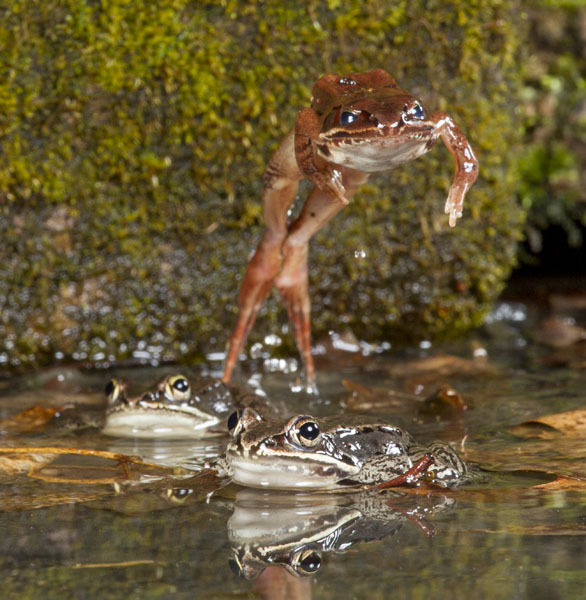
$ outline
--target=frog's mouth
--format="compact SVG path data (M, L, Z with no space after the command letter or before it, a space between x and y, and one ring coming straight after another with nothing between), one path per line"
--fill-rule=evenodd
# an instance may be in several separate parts
M403 127L401 135L397 134L374 136L373 135L355 136L339 135L335 133L326 135L322 134L317 147L318 152L326 161L366 172L378 172L392 169L406 162L413 160L428 151L435 141L432 130L415 128L410 132Z
M350 477L357 472L359 468L349 470L346 464L343 469L332 459L325 462L319 462L314 458L310 460L299 457L249 458L227 454L232 470L232 480L241 485L258 488L267 488L289 490L332 490L344 488L339 482Z
M107 412L103 434L119 437L162 438L199 438L217 435L221 432L214 429L220 422L219 418L204 412L192 406L185 404L173 404L142 400L132 404L121 404Z
M371 126L361 129L333 128L319 135L320 141L339 146L346 145L374 144L377 145L399 145L413 141L427 141L432 138L436 127L433 123L418 123L415 125L407 123L402 123L396 126L383 125L379 123L375 126Z

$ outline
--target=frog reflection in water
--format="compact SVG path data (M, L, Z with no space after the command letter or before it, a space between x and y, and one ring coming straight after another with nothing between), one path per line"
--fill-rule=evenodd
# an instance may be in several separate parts
M320 420L309 416L297 416L284 423L266 420L253 409L247 408L232 414L227 422L232 435L224 456L216 460L215 467L220 473L229 475L235 483L251 487L309 490L338 490L361 486L389 487L423 481L442 487L456 486L473 478L472 472L458 454L447 443L435 442L425 446L416 443L408 433L392 425L362 421L356 418L343 416Z
M236 325L229 340L223 381L229 382L237 360L256 318L260 306L275 283L287 308L309 385L314 385L314 368L311 352L307 257L309 239L350 201L359 187L367 181L370 173L388 170L419 157L431 149L439 136L455 158L455 173L445 207L451 227L462 214L464 197L478 176L478 162L465 136L449 115L443 112L427 114L420 101L398 86L392 76L381 68L367 73L352 73L346 76L327 75L318 80L312 90L311 108L305 108L298 114L294 128L284 139L265 169L262 196L265 231L254 256L250 261L239 292L239 313ZM296 195L299 181L306 177L314 186L296 220L288 226L288 212Z
M413 523L424 535L431 536L435 535L435 528L429 520L434 514L451 510L456 501L443 495L420 495L408 497L397 493L389 497L363 495L348 502L328 495L319 497L275 492L269 495L260 490L244 489L237 492L234 503L234 511L227 524L228 538L232 547L231 568L237 575L255 580L267 567L280 566L296 577L312 576L322 565L322 554L329 552L342 553L357 550L359 545L383 539L393 535L407 523Z

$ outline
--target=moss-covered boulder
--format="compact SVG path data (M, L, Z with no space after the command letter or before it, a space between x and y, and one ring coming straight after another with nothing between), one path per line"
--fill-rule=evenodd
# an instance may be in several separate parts
M479 323L509 274L522 221L507 167L513 162L518 135L515 113L517 88L516 52L520 40L517 4L498 0L437 2L331 1L290 6L276 0L208 2L128 0L14 0L0 10L0 365L13 366L45 363L61 359L108 360L131 356L191 358L222 348L235 319L237 291L246 262L262 228L260 197L262 167L303 106L308 104L311 86L322 73L366 70L381 67L392 73L401 86L420 96L429 110L447 110L466 132L481 161L481 177L467 198L464 218L451 230L442 209L453 173L452 158L440 142L428 155L387 175L376 177L312 243L311 285L314 335L349 326L361 339L403 341L457 333ZM258 339L287 320L275 297L266 306L251 338Z

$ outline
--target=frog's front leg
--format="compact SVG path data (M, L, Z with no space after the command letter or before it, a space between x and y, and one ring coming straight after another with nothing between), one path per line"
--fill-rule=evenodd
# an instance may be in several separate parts
M304 176L323 192L328 192L344 206L350 201L351 196L345 186L343 180L342 169L333 164L328 162L317 154L316 147L319 142L319 135L321 128L319 116L310 108L305 108L298 114L295 125L295 151L297 163Z
M292 130L285 138L267 165L264 176L262 199L265 228L262 239L249 263L240 288L238 300L239 310L237 322L228 342L228 346L224 372L222 379L225 383L229 383L235 365L257 316L259 308L270 292L274 279L279 272L282 260L281 247L287 235L287 214L296 194L299 181L302 177L295 159L294 142L294 134Z
M388 488L414 484L418 482L425 474L430 466L434 464L435 460L434 456L430 453L427 453L414 463L408 470L401 474L383 482L378 484L372 485L371 489L381 491Z
M477 179L479 168L479 163L469 143L461 130L448 114L441 112L434 112L429 118L436 126L435 134L440 137L455 159L456 167L453 181L451 185L445 207L445 212L449 214L449 224L453 227L461 216L465 196L468 190Z

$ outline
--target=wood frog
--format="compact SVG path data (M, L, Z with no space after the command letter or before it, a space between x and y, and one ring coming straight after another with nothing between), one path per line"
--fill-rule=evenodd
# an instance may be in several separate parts
M430 150L439 136L455 158L455 173L445 206L452 227L461 215L465 195L478 176L478 160L463 133L450 116L443 112L428 114L418 99L399 87L392 76L381 68L367 73L351 73L345 76L331 74L318 79L312 90L311 107L300 110L293 129L287 134L267 165L263 179L262 201L265 230L255 253L248 265L238 296L239 312L237 322L229 340L223 380L228 384L238 358L256 318L259 308L275 284L287 308L298 348L305 367L308 386L313 387L314 367L311 351L307 256L310 238L349 202L359 187L366 182L371 173L388 170L418 157ZM288 212L297 192L299 180L306 178L314 185L297 219L288 224Z

